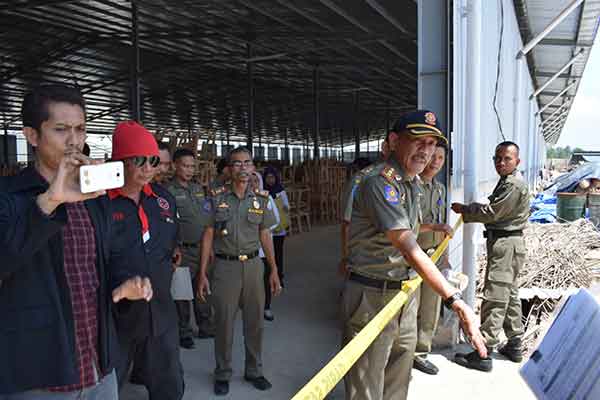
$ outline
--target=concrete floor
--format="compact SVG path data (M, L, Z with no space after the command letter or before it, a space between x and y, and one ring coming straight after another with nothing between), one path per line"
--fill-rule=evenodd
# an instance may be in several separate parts
M212 375L214 364L213 340L196 340L196 350L182 350L182 361L185 373L186 389L185 400L225 398L251 400L266 399L281 400L290 399L339 349L339 335L337 315L339 295L343 281L335 274L339 257L339 227L325 227L317 227L309 234L296 235L287 239L285 245L286 273L285 288L282 295L273 302L274 322L265 322L265 336L263 362L265 375L273 384L273 389L260 393L243 380L243 341L240 316L237 327L234 348L234 375L230 384L230 394L226 397L216 397L212 391ZM495 360L494 372L488 373L467 370L449 361L451 354L432 354L431 358L440 368L440 374L434 377L415 371L411 385L409 398L424 398L506 400L508 394L512 400L525 400L534 398L518 374L518 366L505 360ZM147 399L147 393L144 387L127 385L121 394L122 400L138 400ZM326 399L344 399L343 385L339 384Z

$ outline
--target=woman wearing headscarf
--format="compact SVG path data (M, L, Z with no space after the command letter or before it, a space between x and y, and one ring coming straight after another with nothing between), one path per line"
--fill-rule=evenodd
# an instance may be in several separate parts
M264 318L269 321L273 321L274 316L271 310L271 304L272 294L270 289L269 280L271 269L265 257L265 254L261 246L259 250L259 255L263 261L264 267L265 300L265 305ZM252 187L262 191L264 187L262 175L258 172L254 171L250 178ZM273 197L269 196L269 207L272 207L275 214L276 224L270 227L269 228L273 237L273 232L280 224L280 216L275 202Z
M265 190L268 190L270 195L274 200L279 212L280 220L280 224L273 232L273 239L275 256L281 285L284 286L283 259L283 251L284 241L287 233L289 210L290 207L288 197L282 184L280 173L274 168L269 166L264 169L264 176ZM271 311L266 309L265 312L265 319L272 320L273 316Z

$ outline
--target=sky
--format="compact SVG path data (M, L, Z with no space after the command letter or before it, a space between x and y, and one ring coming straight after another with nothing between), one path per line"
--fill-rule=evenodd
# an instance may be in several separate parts
M585 150L589 150L600 151L600 40L596 40L593 46L576 95L557 145L563 147L568 145L572 148L579 147Z

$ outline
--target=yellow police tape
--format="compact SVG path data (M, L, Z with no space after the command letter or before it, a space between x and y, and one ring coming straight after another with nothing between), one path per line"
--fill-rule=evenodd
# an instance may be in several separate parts
M329 393L344 376L372 343L389 322L397 315L401 308L407 300L409 295L415 291L422 282L422 278L419 276L404 283L402 289L356 336L319 372L294 396L291 400L322 400ZM433 263L437 262L448 246L451 237L446 237L431 256ZM454 233L459 228L463 221L461 216L454 226Z

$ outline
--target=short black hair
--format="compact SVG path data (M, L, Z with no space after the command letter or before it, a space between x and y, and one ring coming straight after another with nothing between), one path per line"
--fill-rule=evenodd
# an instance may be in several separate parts
M174 152L173 157L173 162L175 162L180 158L189 156L194 158L195 160L196 156L195 153L191 149L185 148L179 148Z
M161 141L157 141L158 146L159 150L165 150L169 152L170 152L170 147L169 143Z
M360 170L361 170L367 167L373 163L367 158L365 157L360 157L356 159L355 159L353 163L354 166Z
M227 156L227 162L228 164L231 163L232 156L239 153L245 153L249 155L250 159L252 159L252 154L250 150L247 147L243 146L238 146L229 152Z
M222 174L225 168L226 167L227 167L228 162L227 158L222 158L217 162L216 166L216 170L218 174Z
M518 145L515 143L511 141L505 141L500 143L496 146L495 152L496 150L497 152L499 148L504 147L509 147L514 146L517 150L517 154L521 153L520 152L520 149Z
M86 143L85 142L82 151L82 152L84 155L89 157L91 153L91 149L89 145Z
M48 105L51 103L67 103L73 105L79 105L82 109L85 117L86 113L86 108L85 101L81 92L78 87L67 84L45 84L37 87L26 94L23 101L21 112L23 127L29 127L35 129L39 134L42 123L50 118Z
M448 150L448 146L446 142L442 140L438 140L438 144L437 142L436 147L438 147L443 148L445 152Z

